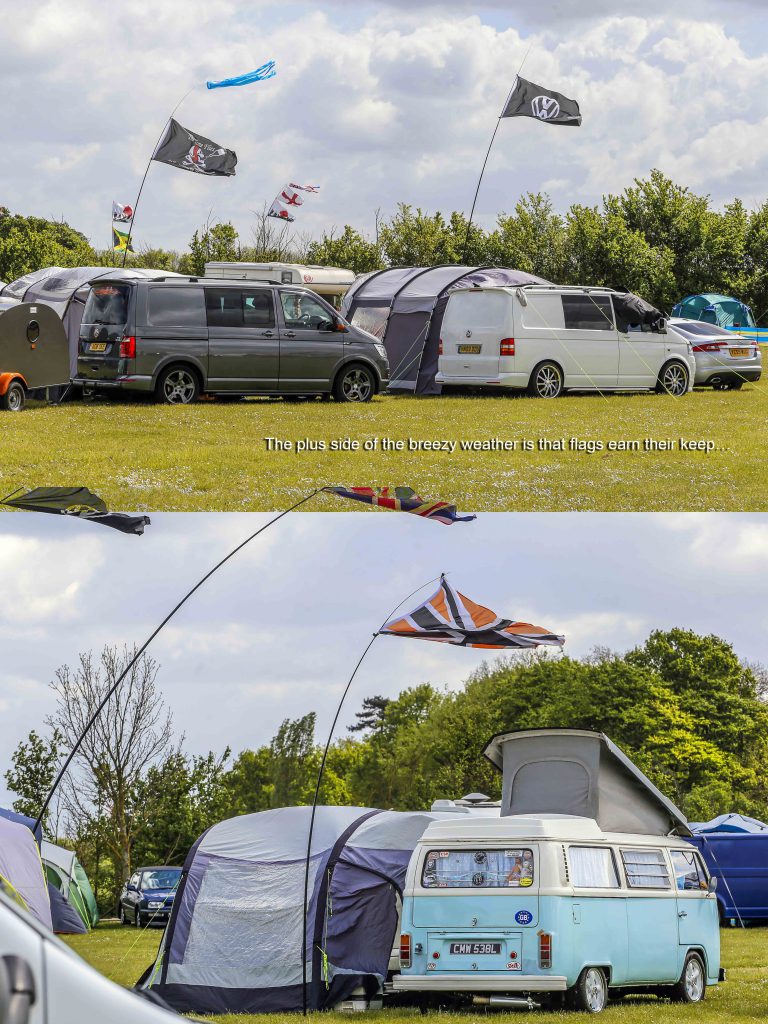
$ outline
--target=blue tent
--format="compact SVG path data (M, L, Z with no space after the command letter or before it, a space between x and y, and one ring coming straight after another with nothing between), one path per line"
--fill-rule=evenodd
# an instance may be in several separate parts
M740 833L768 833L768 824L753 818L736 813L721 814L705 823L688 823L692 833L719 833L723 832Z
M311 807L288 807L238 817L216 824L197 841L188 856L170 920L155 964L143 977L139 985L159 995L178 1011L198 1013L253 1013L302 1010L302 946L305 857ZM368 808L318 806L311 854L307 937L308 1009L332 1008L362 985L368 994L377 992L386 978L399 921L398 899L413 849L430 821L447 816L439 813L382 811Z
M687 296L673 307L672 316L701 321L727 328L755 328L755 322L750 307L736 298L713 293L704 293Z
M731 922L768 921L768 825L755 819L732 813L719 816L708 822L690 824L693 836L689 841L696 845L702 854L712 875L718 878L717 896L721 920Z

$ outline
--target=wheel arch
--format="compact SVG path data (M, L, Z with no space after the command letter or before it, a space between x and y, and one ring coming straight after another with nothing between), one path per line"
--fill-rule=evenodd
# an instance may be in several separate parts
M152 390L156 389L160 378L164 372L175 367L191 369L196 374L199 386L201 392L205 390L207 385L207 373L199 361L192 356L178 355L168 357L157 365L153 373L152 382Z
M6 372L0 374L0 396L4 396L12 384L17 381L21 383L26 393L30 390L25 378L20 372Z

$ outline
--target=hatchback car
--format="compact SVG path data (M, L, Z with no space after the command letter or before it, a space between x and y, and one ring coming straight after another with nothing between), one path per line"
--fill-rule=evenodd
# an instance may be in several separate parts
M745 382L757 382L761 376L761 355L759 343L740 334L712 324L677 317L668 320L668 329L690 342L696 365L694 384L700 387L712 387L718 390L739 390Z
M181 877L182 869L178 867L165 866L141 867L134 872L125 884L119 898L118 916L121 924L134 924L137 928L149 924L166 923L172 910L174 898Z
M255 282L174 277L133 281L100 279L94 282L85 307L79 338L77 382L86 393L98 390L122 390L154 393L159 402L188 405L202 393L224 396L268 395L283 396L331 395L340 402L366 402L388 385L389 367L385 349L377 338L346 322L326 301L306 288Z

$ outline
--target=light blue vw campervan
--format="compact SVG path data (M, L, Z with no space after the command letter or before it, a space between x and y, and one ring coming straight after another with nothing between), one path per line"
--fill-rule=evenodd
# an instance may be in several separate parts
M702 857L680 836L688 831L684 817L603 734L559 730L538 730L495 737L485 753L505 774L500 818L471 816L433 822L425 832L411 859L403 900L401 931L401 972L393 978L394 991L419 993L425 1005L452 1001L504 1006L571 1005L592 1013L602 1011L609 997L632 992L650 992L686 1002L703 1000L707 986L722 981L717 903Z

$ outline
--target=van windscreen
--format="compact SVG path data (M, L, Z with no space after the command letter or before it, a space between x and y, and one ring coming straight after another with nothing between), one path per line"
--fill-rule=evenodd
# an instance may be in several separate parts
M425 859L422 874L422 886L426 888L494 888L527 887L532 885L534 876L533 855L532 850L527 848L508 849L477 849L429 850Z
M128 286L105 283L93 286L86 302L82 321L83 325L101 325L109 327L122 327L126 325L128 320L128 308L129 290Z

